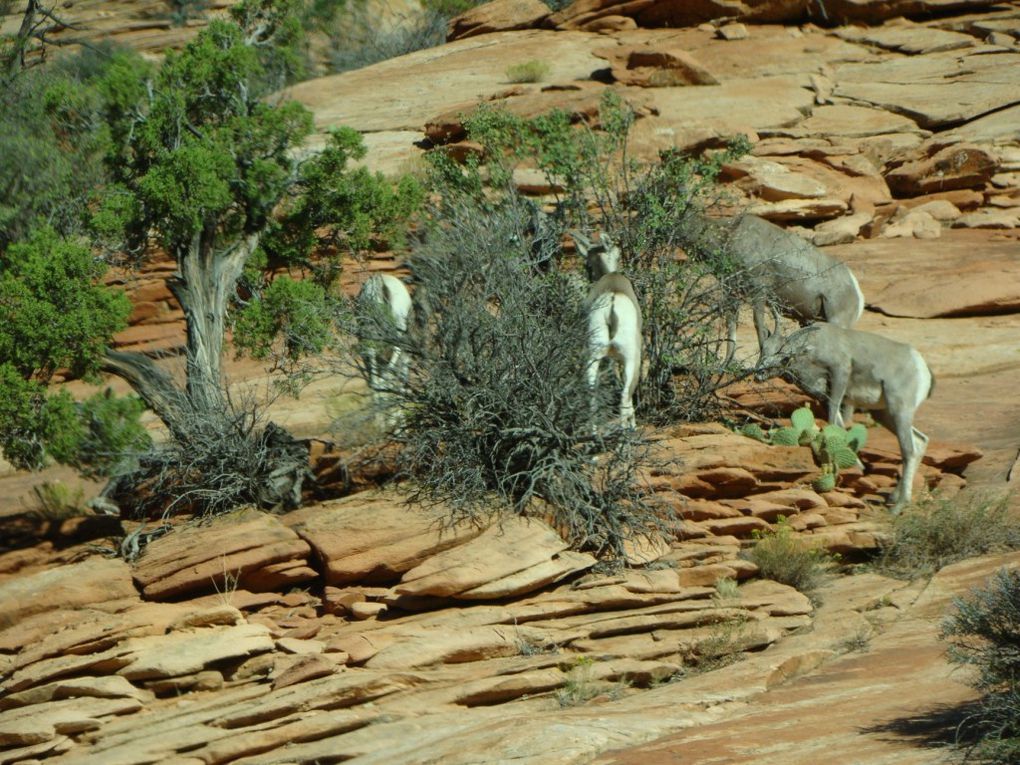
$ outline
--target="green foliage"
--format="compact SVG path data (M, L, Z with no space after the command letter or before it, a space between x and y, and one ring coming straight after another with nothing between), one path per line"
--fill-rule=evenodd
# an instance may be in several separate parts
M44 385L34 380L23 378L9 362L0 363L0 445L7 460L17 467L27 469L39 469L45 466L48 456L62 462L70 462L74 460L84 435L84 430L71 396L65 392L50 394Z
M512 65L506 68L505 74L508 81L512 83L534 83L542 81L548 76L551 71L551 65L542 60L534 59L524 62Z
M126 295L100 284L106 268L82 242L62 238L51 229L43 228L33 232L26 241L12 246L0 256L0 357L23 378L48 382L59 368L68 368L73 376L90 376L96 373L102 352L114 333L125 327L131 307Z
M968 597L954 600L955 612L943 624L942 637L952 642L949 653L952 662L975 668L978 672L970 683L982 694L976 711L961 724L965 731L972 729L978 740L968 754L968 759L995 765L1012 765L1020 760L1020 571L1003 568L997 571L985 587L973 590Z
M801 539L784 517L780 517L772 530L764 532L754 531L755 543L747 553L747 558L757 565L761 576L793 587L807 594L811 594L822 584L832 563L826 551Z
M74 458L68 461L89 478L112 476L132 464L139 454L152 447L152 439L140 420L146 408L144 402L136 396L116 396L109 388L85 400L78 407L80 419L83 425L83 433Z
M280 277L272 282L257 300L253 301L240 312L235 325L235 346L258 360L270 357L276 338L283 338L284 354L288 360L295 361L303 356L322 353L330 342L335 337L326 292L320 285L310 281L297 281L287 277Z
M277 106L255 100L250 90L251 82L265 72L254 47L245 43L245 31L234 24L215 19L182 52L170 54L152 80L151 89L144 83L148 73L117 66L102 85L111 103L110 116L115 136L121 139L111 160L115 175L116 208L127 221L126 231L136 246L152 232L172 254L190 246L196 234L216 232L208 247L226 248L245 233L261 230L290 185L294 162L287 152L311 132L311 114L293 101Z
M84 504L84 490L80 487L72 488L59 481L45 481L39 485L33 487L32 491L36 502L31 512L37 518L44 521L57 522L88 513L87 509Z
M50 228L35 230L26 241L10 246L0 257L0 380L0 447L13 465L37 470L45 464L47 455L65 464L75 462L86 430L68 393L48 393L46 385L58 370L66 369L76 376L92 377L97 373L102 352L114 333L125 327L131 305L124 294L100 284L106 266L81 243L61 238Z
M425 9L436 12L445 16L450 17L459 15L486 2L488 0L423 0L422 5Z
M499 205L513 186L513 172L518 166L539 169L555 192L555 221L560 230L592 231L600 228L622 246L624 270L634 284L644 318L646 372L640 384L637 399L638 417L657 423L712 417L718 406L716 390L733 381L739 372L721 357L725 340L719 318L737 309L741 297L727 282L733 267L722 258L721 249L705 245L698 250L703 257L678 261L675 250L685 241L700 241L700 228L691 226L690 211L699 210L713 192L721 164L747 150L746 141L735 141L728 149L699 158L668 152L651 164L637 163L626 149L635 115L614 91L605 91L596 119L558 110L530 120L484 104L463 118L468 138L482 145L482 159L470 156L462 166L439 151L429 154L431 182L444 195L471 197L480 207Z
M875 567L884 574L904 578L930 576L942 567L966 558L984 554L1020 549L1020 529L1009 511L1008 496L996 497L978 494L943 499L935 495L927 497L893 518L891 539L884 545Z
M330 285L339 274L338 264L334 260L316 261L308 258L313 251L340 250L357 254L367 251L379 238L388 239L393 246L401 244L405 223L422 203L425 195L421 186L412 176L403 176L394 184L378 173L373 173L363 167L352 167L352 162L362 159L366 152L361 135L349 127L331 130L329 142L323 151L303 164L292 192L284 202L279 217L268 222L268 229L262 243L262 250L271 262L307 268L323 285Z
M0 166L0 253L10 242L22 239L42 220L63 235L81 233L87 220L88 206L94 191L107 178L103 163L111 136L103 118L103 101L99 83L114 61L137 60L137 56L107 47L62 59L56 66L31 68L7 79L0 78L0 154L4 159Z
M755 424L746 425L741 429L742 434L765 443L787 446L805 445L810 446L816 461L822 468L822 474L812 483L815 490L822 492L831 491L836 487L840 470L854 467L859 464L858 451L866 443L867 429L863 424L857 423L846 429L829 423L820 429L816 427L813 412L807 407L800 407L791 414L791 425L772 429L767 433Z

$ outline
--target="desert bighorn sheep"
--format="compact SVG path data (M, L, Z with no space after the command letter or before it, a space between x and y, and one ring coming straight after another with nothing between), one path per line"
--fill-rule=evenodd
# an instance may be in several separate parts
M784 376L811 396L827 403L829 422L843 427L852 418L854 407L873 412L875 419L896 435L900 448L902 464L900 481L888 500L896 513L910 502L913 480L929 440L927 436L912 425L916 410L931 395L934 385L932 373L920 353L910 345L894 341L877 334L844 328L829 323L816 323L800 329L785 338L778 331L779 316L775 316L777 329L766 337L762 350L762 369L780 367L784 369Z
M618 271L620 260L620 249L603 234L599 245L594 245L580 234L572 233L578 252L585 260L588 277L592 283L587 296L589 352L586 373L589 389L594 393L597 386L599 366L602 359L608 356L622 363L623 367L620 406L620 419L623 426L636 427L633 398L641 371L642 343L642 317L639 303L630 280Z
M358 307L362 322L389 322L401 336L407 332L412 303L409 291L401 280L389 274L373 274L363 285L357 299ZM381 333L380 329L365 331L366 338L362 336L366 381L378 405L382 405L386 394L405 384L409 368L402 349L396 344L391 347L389 360L385 362L379 358L380 344L378 338Z
M765 325L765 304L768 297L774 298L782 312L803 326L813 321L823 321L848 329L858 321L864 310L864 298L856 278L845 263L832 258L799 236L757 216L744 214L730 221L715 221L692 210L686 217L684 240L695 253L700 248L711 247L728 256L737 267L744 271L752 291L751 300L755 326L761 349L769 332ZM729 362L735 350L736 315L729 318Z

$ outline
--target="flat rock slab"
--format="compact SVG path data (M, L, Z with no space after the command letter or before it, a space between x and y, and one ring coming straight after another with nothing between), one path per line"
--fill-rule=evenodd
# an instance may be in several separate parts
M56 608L71 610L87 607L102 609L105 603L108 610L116 610L138 600L138 593L131 581L131 570L122 560L94 556L81 562L62 566L19 577L12 577L0 583L0 631L14 626L31 616Z
M259 624L241 624L236 626L204 628L127 640L124 645L127 650L128 663L118 671L120 675L134 681L181 676L198 672L225 659L237 659L273 650L274 644L268 628Z
M1020 242L1015 240L990 241L979 232L945 231L939 240L913 240L908 247L894 240L875 239L849 246L836 246L828 250L837 257L853 255L850 264L860 281L869 307L889 316L924 318L972 316L1020 311Z
M133 576L147 598L162 599L193 593L216 590L222 592L240 585L246 589L255 589L263 569L283 562L303 573L304 581L316 574L306 566L311 549L295 532L283 525L277 517L251 510L244 510L220 516L208 524L181 528L149 544L141 558L133 565Z
M721 722L691 727L683 733L624 751L606 754L594 761L602 765L671 765L679 760L694 765L725 762L740 765L814 765L819 762L862 763L895 763L899 765L929 765L945 756L932 746L951 744L955 733L954 713L962 716L966 705L974 699L974 692L965 685L966 674L952 669L945 659L945 644L938 639L939 620L950 608L952 596L965 594L1002 565L1018 566L1020 554L975 559L942 569L905 616L874 638L863 652L852 652L823 666L806 678L772 689L755 699L753 706L733 709ZM924 739L919 741L906 732L921 731ZM892 689L910 689L905 694Z
M352 582L371 583L396 581L403 574L431 557L463 544L479 535L483 529L472 524L447 525L442 510L429 510L408 506L402 497L387 493L361 493L350 497L296 511L285 516L283 520L311 545L324 569L327 584L334 586Z
M997 110L1020 103L1020 53L982 51L973 49L965 52L902 58L874 62L846 64L836 69L834 95L872 104L910 117L926 128L934 128L968 121Z
M499 580L531 570L535 572L535 590L548 580L548 562L567 550L568 544L547 524L540 520L510 517L487 529L476 538L456 548L433 556L405 574L394 590L399 595L454 597ZM520 590L520 582L513 589Z
M973 47L977 44L976 38L968 34L918 25L899 25L873 28L845 27L835 31L839 36L855 42L863 42L883 48L911 54L924 54L956 50Z

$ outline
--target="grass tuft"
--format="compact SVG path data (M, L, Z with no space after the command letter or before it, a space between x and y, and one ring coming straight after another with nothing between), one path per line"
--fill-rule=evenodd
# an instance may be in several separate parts
M773 531L755 532L756 542L747 553L748 559L757 565L761 576L792 587L810 596L821 586L833 564L831 556L823 549L807 542L798 536L785 517L780 516Z
M1008 495L996 497L974 493L965 499L959 495L944 500L935 495L918 503L894 518L891 539L883 548L875 566L879 572L893 577L910 579L930 576L946 565L974 556L1020 549L1020 524L1009 517Z
M537 83L547 78L551 71L551 66L547 62L539 60L531 60L509 66L505 71L506 76L508 81L512 83Z

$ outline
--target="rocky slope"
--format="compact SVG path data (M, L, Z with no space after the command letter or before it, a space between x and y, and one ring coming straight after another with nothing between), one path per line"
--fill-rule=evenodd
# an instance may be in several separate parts
M803 535L851 558L875 547L887 528L878 501L895 480L897 450L888 434L875 432L863 474L851 473L840 491L820 495L805 487L816 470L806 449L766 447L709 425L662 434L679 467L654 477L656 488L684 519L682 536L669 546L635 546L633 570L604 575L541 521L439 531L432 517L404 509L397 490L356 494L279 517L250 512L160 537L131 565L101 554L124 529L109 519L88 516L52 525L43 541L0 555L0 763L42 760L73 763L222 762L498 763L658 762L933 763L943 756L930 745L947 740L937 714L971 698L959 674L950 675L935 634L950 601L1001 565L1020 565L1018 555L976 560L945 569L932 582L908 584L871 574L837 579L824 588L820 607L790 588L760 579L741 551L781 514ZM938 380L935 396L919 410L918 425L933 437L920 480L948 495L970 485L1001 490L1015 480L1020 421L1015 381L1020 362L1020 86L1020 2L825 2L831 19L872 10L874 26L813 26L800 2L651 3L581 0L555 16L536 0L499 0L457 20L449 45L294 87L291 94L313 109L320 129L347 123L365 132L372 165L389 173L412 167L422 142L457 143L460 114L483 99L529 114L556 105L590 115L603 88L614 88L640 108L636 149L645 157L664 147L705 148L738 131L752 137L752 156L726 169L733 193L760 214L795 227L851 264L870 303L862 327L912 342L924 353ZM158 266L134 279L135 323L118 341L136 348L174 348L182 330ZM505 79L508 65L537 58L552 65L547 83L515 85ZM326 421L325 404L280 402L273 416L298 418L308 433ZM28 478L3 477L8 512L18 512ZM382 259L348 268L349 287L395 261ZM92 5L82 2L67 9L115 15L144 4ZM715 589L719 578L741 581L736 592ZM745 652L743 660L709 672L703 669ZM540 196L541 183L521 177ZM753 405L756 393L734 394Z

